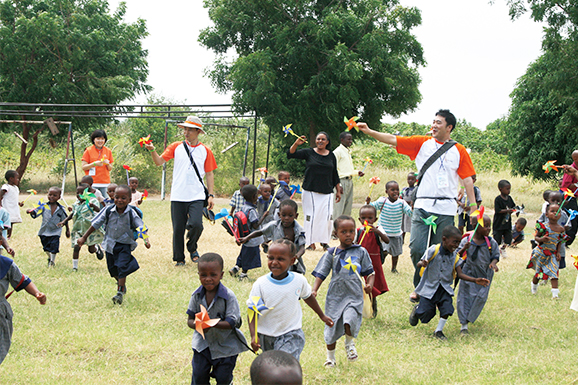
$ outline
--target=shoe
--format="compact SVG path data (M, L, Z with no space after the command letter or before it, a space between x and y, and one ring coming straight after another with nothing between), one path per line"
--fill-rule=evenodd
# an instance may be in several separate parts
M409 298L411 303L418 303L420 298L415 291L411 293Z
M55 265L55 263L49 259L48 260L48 264L47 266L48 268L56 266Z
M316 250L316 246L314 243L310 245L305 249L310 251L314 251Z
M392 268L391 273L395 274L399 274L398 270L397 269L393 269Z
M241 281L246 280L248 281L249 279L247 274L245 273L240 273L238 276L238 280Z
M346 353L347 355L347 359L351 362L353 362L357 360L358 359L358 355L354 343L345 346Z
M535 295L537 294L538 284L533 284L533 282L531 282L531 294Z
M463 336L468 336L469 334L469 333L468 329L463 329L460 331L460 335Z
M77 272L78 270L78 268L72 268L72 272Z
M327 359L324 364L324 367L329 368L335 368L336 366L336 362L329 359Z
M416 314L417 309L418 305L415 305L412 310L409 317L409 322L411 326L415 326L417 325L419 320Z
M268 251L269 245L265 243L264 243L261 245L264 253L268 253Z
M175 266L176 267L181 267L185 266L185 262L184 261L180 261L176 263Z
M229 274L233 277L237 277L239 273L239 268L236 266L235 266L229 270Z
M327 251L328 250L330 246L329 245L325 243L321 243L321 245L324 251Z
M502 248L500 249L501 257L505 259L505 258L509 257L507 255L506 249L504 248Z
M120 291L117 291L117 293L112 299L113 303L116 304L122 304L123 300L124 293Z
M533 250L537 245L537 244L535 240L531 240L530 243L531 241L531 246Z
M191 254L191 260L193 263L197 263L197 262L199 258L199 256L198 251L196 251Z
M435 335L433 336L441 341L447 341L447 337L444 335L443 331L435 331L433 335Z
M96 245L96 255L98 260L102 260L104 257L104 253L100 245Z

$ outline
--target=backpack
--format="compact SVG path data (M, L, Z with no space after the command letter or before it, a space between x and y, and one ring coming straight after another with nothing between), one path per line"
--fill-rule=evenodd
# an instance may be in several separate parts
M456 271L456 266L460 258L459 254L457 253L454 261L452 275L453 273L453 278L455 279L457 274ZM428 263L430 263L435 257L439 252L441 245L442 244L438 244L435 249L434 253L430 259L429 258ZM419 274L421 278L425 269L425 267L421 267Z
M138 240L138 232L134 223L132 215L129 214L129 224L131 229L133 229L133 236L134 240ZM109 205L104 208L105 212L105 220L104 224L107 225L108 221L112 207L116 207L113 205ZM143 218L143 214L141 210L135 206L129 205L126 207L130 207L141 219Z
M234 214L233 219L233 231L237 238L245 237L249 235L251 231L250 230L250 225L246 214L242 211L239 211Z

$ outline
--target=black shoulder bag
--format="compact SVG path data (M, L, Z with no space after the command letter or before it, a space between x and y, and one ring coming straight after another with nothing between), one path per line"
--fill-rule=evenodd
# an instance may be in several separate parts
M199 180L203 187L205 194L205 198L203 203L203 207L208 207L208 203L209 193L201 177L197 167L192 157L187 145L186 141L183 141L183 144L189 158Z
M450 139L441 146L424 164L418 174L416 181L416 186L413 190L410 195L412 202L415 202L417 198L417 193L419 186L421 180L425 173L433 163L458 142ZM432 198L435 199L448 199L443 197L438 198Z

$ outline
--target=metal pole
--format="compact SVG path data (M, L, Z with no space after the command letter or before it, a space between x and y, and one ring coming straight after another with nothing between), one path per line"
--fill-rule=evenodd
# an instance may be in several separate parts
M270 152L271 138L271 127L269 127L268 140L267 150L266 163L266 170L267 168L266 176L268 175L269 161Z
M254 134L254 138L253 143L254 141L253 150L253 169L252 176L253 174L252 182L254 186L255 184L255 180L256 160L256 151L257 131L257 114L255 110Z
M244 158L243 167L243 175L241 176L246 176L246 169L248 154L248 148L250 137L250 126L247 127L246 141Z
M66 153L65 157L63 174L62 185L61 190L62 188L62 194L64 194L65 184L66 175L67 169L69 152L71 135L71 132L70 123L69 126L67 137L67 142Z
M78 179L76 166L75 155L75 151L73 135L72 127L72 123L69 124L70 140L72 151L72 158L74 170L75 180L75 186L78 186Z
M164 200L166 191L165 192L166 184L166 162L165 162L162 167L161 189L161 200ZM165 120L164 144L164 146L165 150L167 146L168 123L168 120Z

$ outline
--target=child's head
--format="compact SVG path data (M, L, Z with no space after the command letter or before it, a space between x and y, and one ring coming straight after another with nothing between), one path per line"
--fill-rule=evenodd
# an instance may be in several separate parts
M451 252L455 251L459 245L460 241L461 241L462 235L458 228L454 226L448 226L443 229L442 234L442 246L447 250Z
M286 171L280 171L278 174L278 178L279 182L284 181L288 186L290 182L290 173Z
M267 257L268 263L268 267L272 274L272 277L276 279L282 279L286 277L289 269L295 262L297 249L294 243L287 239L281 238L272 242L268 249Z
M390 201L395 202L399 197L399 186L397 182L395 181L390 181L386 183L385 190L387 195L390 200Z
M555 203L559 205L560 205L563 200L563 196L560 192L556 191L552 191L549 195L548 198L548 202L551 203Z
M574 163L578 164L578 150L577 150L573 151L573 152L571 156L573 160Z
M239 183L239 189L241 189L245 186L249 184L249 178L244 176L240 178Z
M273 190L277 184L277 180L272 176L269 176L265 178L265 182L263 183L270 185Z
M118 186L118 185L114 183L110 183L107 188L107 193L110 199L114 200L114 195L115 191Z
M545 202L549 202L549 196L552 192L552 190L545 190L543 193L543 198Z
M560 205L556 203L549 203L546 209L546 216L548 219L550 223L558 223L556 222L560 219L561 213L562 212L559 212Z
M489 216L485 215L483 217L483 226L477 226L476 234L480 236L485 237L489 235L490 234L491 226L491 220ZM471 222L471 223L474 227L475 228L478 222L477 218L478 217L474 216L470 218Z
M506 196L510 194L511 189L511 185L509 181L505 180L500 180L498 183L498 188L501 194L502 195Z
M518 219L515 224L515 227L516 231L520 232L521 231L525 228L527 224L527 220L524 218L518 218Z
M129 185L131 189L131 192L135 192L138 187L138 178L136 177L130 177L129 180Z
M105 131L100 129L96 129L91 135L91 141L97 148L101 148L106 143L107 139L107 135Z
M122 213L131 200L131 193L130 188L126 185L120 185L116 188L115 192L115 196L114 201L117 210L121 210Z
M271 185L267 184L268 183L264 183L260 185L260 192L263 199L268 201L270 198L272 193L272 189Z
M409 187L413 187L415 185L417 176L416 176L415 172L410 172L407 177L407 182L409 186Z
M61 188L53 186L49 188L48 193L47 200L48 198L49 203L54 203L58 201L61 197Z
M293 227L294 223L298 216L298 207L295 201L290 199L286 199L280 203L279 208L279 216L283 227Z
M372 225L377 219L377 211L375 207L370 205L365 205L360 208L359 213L359 221L361 222L362 226L366 220L368 224Z
M334 220L334 234L339 240L342 247L349 247L353 242L355 237L356 229L356 225L354 219L349 216L343 215Z
M81 183L88 185L91 189L94 182L92 176L88 175L86 175L81 178Z
M19 185L20 179L19 173L17 171L13 170L8 170L5 174L5 178L9 185Z
M84 183L81 183L77 186L76 191L76 195L79 200L83 201L83 199L79 196L82 195L85 189L86 189L90 187L88 185Z
M261 353L253 362L250 368L251 383L255 385L293 384L298 385L302 384L302 370L298 360L288 353L280 350L269 350Z
M223 276L223 271L224 263L222 257L216 253L204 253L198 260L198 273L201 285L206 289L204 290L211 292L217 289L220 282Z
M241 194L245 200L247 202L255 204L257 202L258 194L258 188L251 184L248 184L241 188Z

